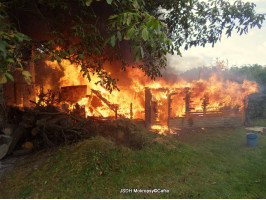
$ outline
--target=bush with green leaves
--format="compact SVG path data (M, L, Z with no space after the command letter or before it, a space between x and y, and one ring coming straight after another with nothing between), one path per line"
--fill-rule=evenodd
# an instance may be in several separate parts
M240 34L247 33L250 28L260 27L265 19L263 14L255 14L255 4L238 1L231 3L224 0L211 0L207 1L191 0L152 0L148 1L140 0L83 0L71 1L67 0L57 1L35 0L11 0L0 3L1 17L1 36L0 51L1 55L0 66L1 79L3 83L6 76L12 79L13 65L17 69L21 69L23 61L18 53L20 48L30 44L29 48L35 50L35 55L33 59L43 58L58 62L59 67L62 59L67 59L72 63L80 65L82 73L90 80L91 75L95 74L101 79L98 83L110 90L117 89L116 81L104 67L106 63L111 63L115 60L121 60L121 69L126 70L129 66L140 68L153 79L161 74L161 70L165 68L167 63L166 57L167 53L181 55L181 48L187 49L193 46L204 46L208 43L214 44L221 39L223 32L229 37L234 29ZM38 29L29 27L35 19L45 37L36 39ZM129 47L131 54L130 58L124 56L122 46Z
M25 60L23 60L20 49L22 45L28 44L26 43L30 41L30 38L22 33L17 31L12 24L10 24L7 20L7 16L6 12L2 9L2 5L0 3L0 84L6 83L8 78L13 81L14 81L14 77L12 76L12 72L16 70L18 70L22 72L27 83L30 83L31 79L31 74L27 71L23 70L23 67Z

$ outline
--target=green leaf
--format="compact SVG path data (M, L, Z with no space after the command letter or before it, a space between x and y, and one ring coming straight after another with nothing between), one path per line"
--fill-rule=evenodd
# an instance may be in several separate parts
M131 16L132 15L128 14L127 21L127 25L129 25L131 21Z
M150 20L147 24L147 26L148 28L153 27L155 27L156 22L153 21L155 20Z
M141 57L144 58L144 52L143 47L140 47Z
M122 41L122 36L120 31L117 32L117 37L119 41Z
M24 70L23 72L22 70L22 74L27 77L31 77L31 73L28 71Z
M40 54L36 54L33 58L32 56L32 60L37 60L42 58L42 55Z
M0 51L5 52L7 51L6 48L8 45L8 43L4 41L1 41L0 44Z
M104 43L104 48L107 44L108 42L109 44L110 38L109 38L107 39L106 39Z
M137 1L134 1L133 4L132 4L135 9L139 9L139 5Z
M24 77L25 81L29 84L31 83L32 77L31 73L28 71L24 70L23 72L22 70L22 74Z
M127 19L128 13L124 13L122 19L122 23L125 24L127 23Z
M7 79L4 73L0 78L0 84L5 84L7 81Z
M93 1L94 0L87 0L85 4L87 5L85 6L90 6Z
M14 59L10 58L8 58L7 61L9 63L15 63Z
M134 57L136 55L139 50L139 46L136 46L133 51L132 54Z
M112 2L112 0L106 0L108 4L111 4Z
M23 40L29 41L30 39L30 38L22 33L17 32L17 33L14 34L15 38L20 42L25 41Z
M116 42L116 38L114 34L111 38L110 42L112 47L114 47Z
M125 40L130 40L134 34L135 33L135 29L136 28L132 27L128 30Z
M108 19L110 20L118 17L118 15L111 15Z
M148 39L149 33L147 29L148 28L144 28L142 31L142 37L144 41L147 41Z
M84 55L82 54L80 54L78 55L80 59L83 59Z
M156 23L154 23L154 29L157 29L158 33L162 32L161 31L161 26L159 22L160 21L156 21Z
M4 74L10 79L10 80L14 82L14 78L11 74L7 73Z
M140 56L139 52L136 56L135 60L136 62L136 64L138 64L140 60Z

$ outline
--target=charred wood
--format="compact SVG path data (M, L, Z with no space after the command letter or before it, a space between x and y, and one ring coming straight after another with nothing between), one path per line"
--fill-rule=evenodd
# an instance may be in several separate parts
M90 117L84 118L75 115L54 110L50 111L46 111L49 109L39 110L26 109L22 110L15 108L9 109L12 113L10 120L14 120L15 122L10 130L8 131L11 139L9 143L5 142L0 143L0 154L2 158L8 155L23 155L35 151L56 146L65 145L69 145L82 140L87 139L93 136L99 135L108 136L104 133L113 119L114 121L114 116L110 117ZM120 126L124 126L122 122ZM116 137L120 137L118 134ZM4 135L3 131L1 134Z
M4 135L0 135L0 159L4 158L7 155L10 144L11 144L12 138L11 136Z
M27 134L27 130L22 122L21 122L16 129L12 135L12 141L10 145L8 150L7 155L11 154L14 150L19 142L23 137L24 136Z
M13 119L18 125L13 124L13 127L2 129L3 130L0 134L0 153L1 157L0 159L7 155L16 154L21 154L17 152L26 153L27 150L23 150L24 148L32 146L32 151L59 145L71 144L90 137L96 135L97 133L95 123L95 120L87 119L61 112L41 112L37 110L25 109L24 111L17 109L13 108L9 110L13 113L10 118L11 122ZM8 138L9 136L6 135L7 131L11 139L9 143L1 141L1 134Z
M108 101L108 100L103 97L102 96L99 91L91 89L92 92L101 100L113 111L115 112L116 116L117 116L118 105L117 104L113 104Z

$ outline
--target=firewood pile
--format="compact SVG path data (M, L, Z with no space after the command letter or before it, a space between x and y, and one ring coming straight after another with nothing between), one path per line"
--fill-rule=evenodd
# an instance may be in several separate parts
M27 154L31 152L47 148L63 145L69 145L88 138L95 136L111 137L116 141L118 145L123 145L133 149L140 149L150 141L146 137L145 130L130 120L125 118L120 118L116 120L112 118L92 117L83 118L79 116L79 112L66 113L53 106L40 109L24 109L23 111L16 107L10 107L8 110L8 122L4 127L0 127L0 159L4 158L10 155L18 156Z
M0 160L4 157L12 154L17 155L25 154L31 152L33 149L36 150L42 149L48 147L52 147L60 145L68 145L84 139L88 138L97 134L97 127L100 122L101 121L93 118L89 118L85 119L75 115L66 113L58 110L54 107L47 108L47 111L43 111L27 109L23 111L15 107L10 107L8 113L8 123L1 129L0 134Z

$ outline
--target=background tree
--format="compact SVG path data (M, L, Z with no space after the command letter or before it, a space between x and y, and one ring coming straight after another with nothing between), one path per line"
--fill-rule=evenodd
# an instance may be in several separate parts
M259 64L256 64L252 65L246 65L239 67L236 66L231 68L231 71L236 75L244 77L246 79L250 80L254 80L259 84L260 88L260 92L266 94L266 66L258 65Z
M231 68L231 72L235 75L244 79L255 81L258 83L260 92L258 93L253 94L249 96L248 111L249 117L252 119L261 119L266 118L266 66L263 66L256 64L252 65L245 65L240 67L236 67L236 66ZM258 125L262 125L260 124L255 124Z
M28 53L32 48L37 53L34 59L38 59L44 57L52 61L57 61L60 66L61 59L66 59L81 66L83 74L89 79L91 74L97 74L102 80L98 83L111 91L117 87L116 82L104 68L104 63L116 60L121 60L121 67L124 71L129 66L141 68L151 79L161 75L160 70L166 67L166 53L181 55L180 49L183 47L187 49L193 46L204 46L208 43L214 44L221 39L223 32L229 37L234 29L240 34L247 33L249 28L260 27L264 19L264 15L255 13L255 4L238 1L232 4L223 0L202 1L194 0L152 0L148 1L138 0L67 0L57 1L35 0L2 0L0 7L1 22L0 33L1 40L0 47L1 58L0 63L1 83L5 82L8 76L13 81L12 71L21 70ZM124 56L122 50L125 46L130 49L131 57ZM30 77L28 73L24 71L26 78Z

